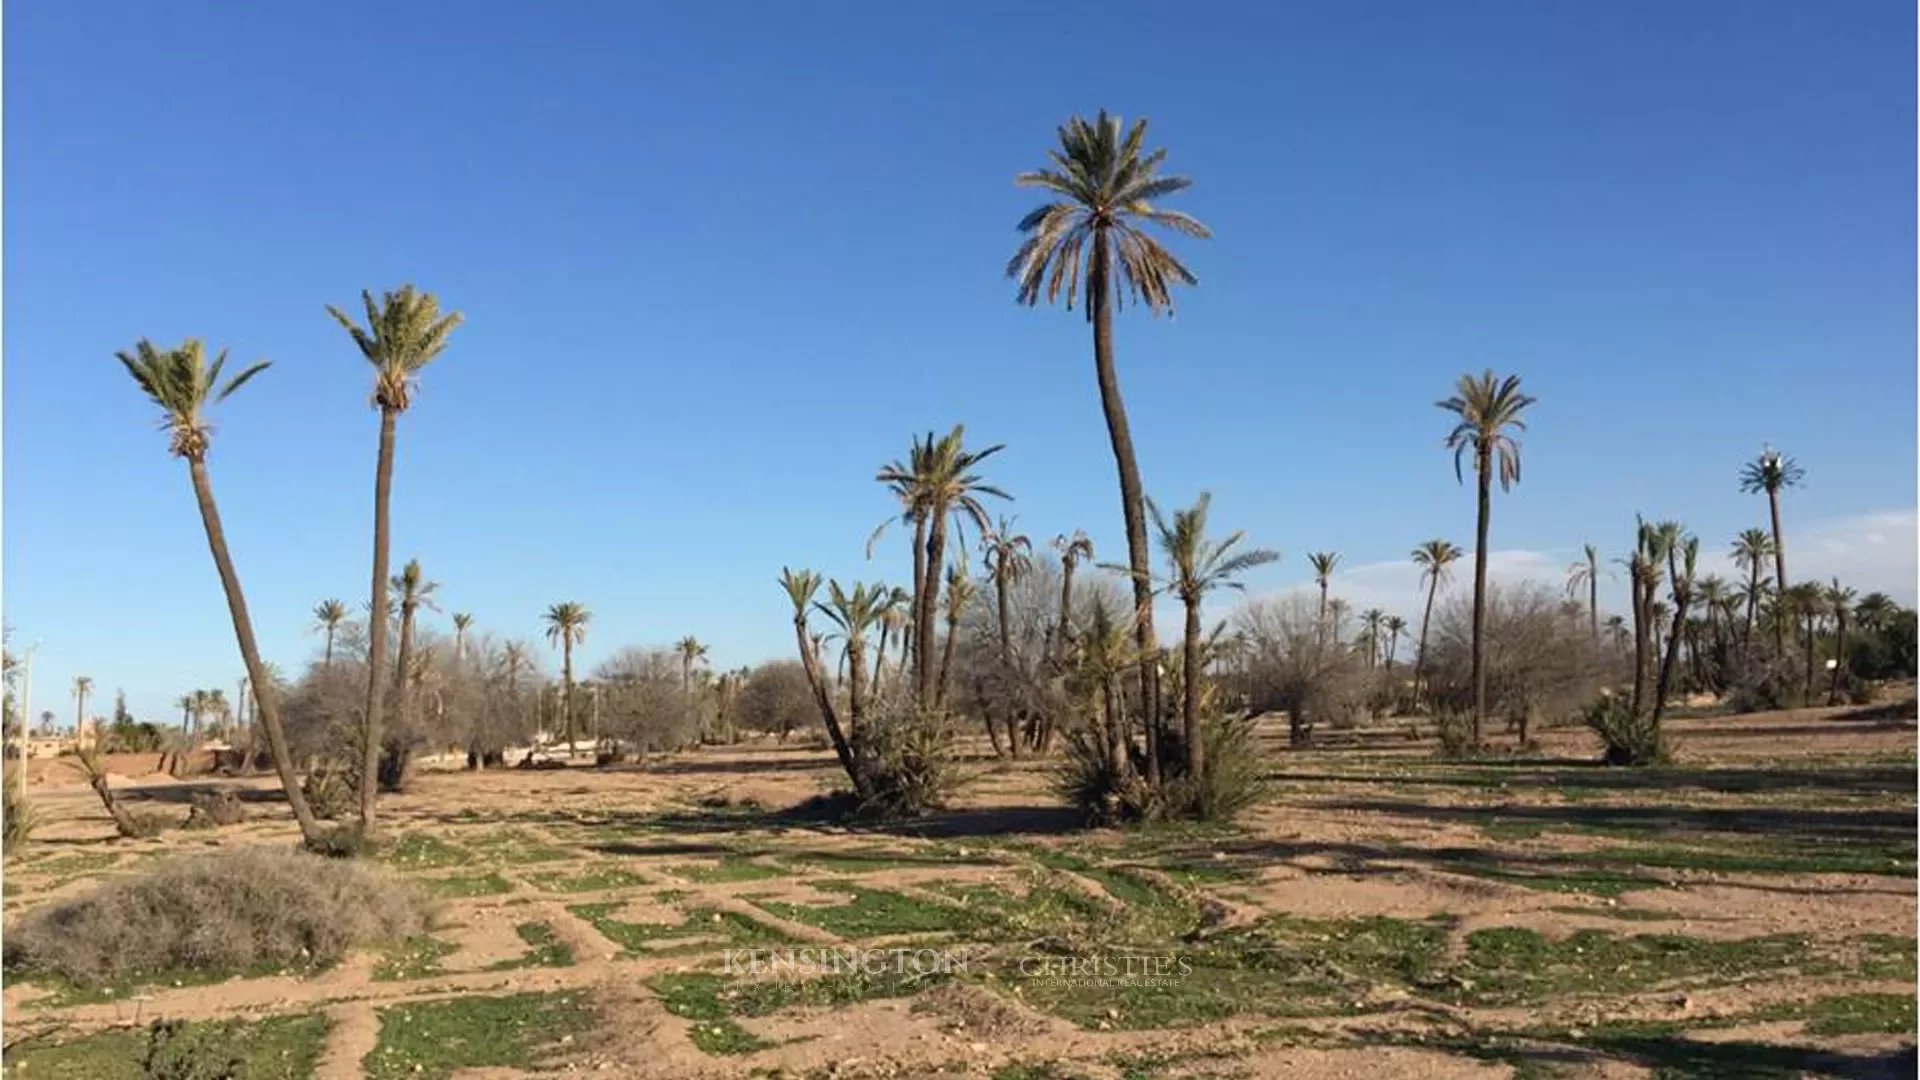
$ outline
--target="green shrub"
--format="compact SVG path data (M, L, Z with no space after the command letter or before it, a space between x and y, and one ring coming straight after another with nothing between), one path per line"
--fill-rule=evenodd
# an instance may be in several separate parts
M31 806L20 797L13 778L0 773L0 816L5 819L0 825L0 843L4 843L4 852L9 856L27 843L37 824L37 818Z
M256 848L159 861L143 875L105 883L85 894L33 910L6 931L4 963L8 972L54 975L85 987L133 976L173 972L239 973L269 967L326 966L355 948L407 938L424 930L427 912L424 898L412 887L368 865L288 851Z
M1166 816L1196 821L1227 822L1257 803L1265 795L1264 764L1259 758L1254 717L1226 716L1205 720L1202 734L1205 745L1205 774L1197 780L1185 775L1177 775L1167 784Z
M1052 775L1053 790L1083 813L1090 825L1103 826L1170 820L1226 821L1258 802L1264 792L1263 763L1259 760L1252 717L1215 717L1204 722L1207 771L1198 781L1184 773L1185 749L1177 733L1169 732L1162 744L1164 787L1157 791L1144 780L1145 762L1130 759L1117 772L1102 740L1093 731L1081 730L1068 733L1065 754Z
M1582 715L1582 722L1600 737L1603 743L1603 763L1616 766L1638 766L1664 764L1670 760L1670 753L1660 726L1651 716L1636 713L1630 702L1617 695L1607 694L1588 707Z
M182 1020L158 1020L150 1026L141 1068L141 1080L243 1080L245 1074L245 1058L229 1030L205 1027L191 1028Z
M860 816L885 819L914 817L942 808L958 786L959 776L953 765L953 736L948 716L929 710L912 709L876 718L865 757L870 794L859 809Z
M352 815L357 809L357 773L350 763L330 761L321 762L312 769L302 785L303 792L314 814L322 819L335 820Z

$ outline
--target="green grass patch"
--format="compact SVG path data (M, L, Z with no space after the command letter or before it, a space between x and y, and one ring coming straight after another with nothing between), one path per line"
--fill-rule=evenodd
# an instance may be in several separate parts
M444 973L440 961L457 950L455 944L427 935L420 935L408 939L388 950L375 966L372 978L377 981L404 981L423 978Z
M567 1039L592 1031L597 1014L583 992L567 991L494 997L471 997L403 1004L379 1009L380 1033L377 1045L362 1061L363 1072L372 1080L399 1080L403 1078L446 1078L462 1068L507 1068L532 1069L554 1066Z
M261 964L243 971L183 969L135 972L109 982L83 986L56 975L36 975L21 977L20 982L48 988L49 994L23 1004L24 1009L59 1008L127 1000L152 990L211 985L235 979L261 978L279 975L305 976L320 970L321 965L295 965Z
M591 924L601 934L620 946L628 955L659 955L667 951L650 944L695 938L694 947L711 948L716 944L729 946L782 943L787 939L776 930L738 913L712 908L691 908L680 923L633 923L614 918L612 914L623 906L619 902L572 905L568 910Z
M528 875L528 880L544 891L570 893L601 891L647 884L647 878L617 866L608 864L595 866L577 873L556 872Z
M690 864L668 867L667 872L682 879L702 883L724 883L763 880L783 876L787 873L783 868L753 861L751 856L739 854L727 854L714 865L700 865Z
M427 833L406 833L380 854L381 858L395 866L407 870L435 869L465 865L473 859L472 852Z
M1796 1015L1804 1020L1807 1033L1825 1036L1876 1033L1913 1035L1916 1030L1916 1001L1910 994L1877 994L1863 993L1831 996L1812 1001L1796 1010Z
M1654 922L1665 921L1679 921L1681 917L1672 913L1628 906L1596 907L1568 906L1555 906L1548 910L1558 913L1626 921Z
M119 861L119 854L111 852L80 853L47 857L23 864L20 868L21 873L42 874L58 878L71 878L93 874L113 866Z
M668 1012L689 1022L689 1036L697 1048L708 1054L723 1055L747 1053L774 1045L755 1036L733 1021L731 1008L721 995L728 991L729 979L710 973L661 974L648 981Z
M965 910L939 903L924 901L894 892L849 884L835 884L835 891L843 891L851 897L846 903L831 905L798 904L773 900L756 900L757 905L778 916L825 930L841 938L855 939L904 934L921 934L972 929L980 925L977 916Z
M204 1046L208 1053L243 1062L241 1074L250 1080L305 1080L313 1075L322 1051L328 1027L327 1017L317 1015L273 1017L261 1020L186 1024L175 1037L174 1047ZM7 1055L8 1076L34 1080L143 1080L150 1075L142 1069L150 1039L147 1029L119 1029L58 1043L29 1042L9 1047Z
M1692 986L1724 984L1794 969L1810 958L1809 941L1796 935L1778 935L1723 941L1669 934L1619 936L1596 930L1582 930L1556 941L1529 929L1507 927L1477 931L1467 936L1465 956L1450 975L1461 999L1480 1004L1501 1005L1540 1001L1569 994L1629 993L1679 979Z
M514 887L511 882L496 872L474 875L460 875L421 879L420 884L430 895L441 898L469 898L504 894L512 891Z
M920 852L883 848L864 848L841 851L805 851L781 854L779 858L782 863L840 874L855 875L892 870L910 870L972 865L995 865L999 861L983 854L961 854L942 852Z
M518 924L515 928L517 935L530 947L522 956L494 963L487 969L497 971L536 967L563 967L573 965L575 958L572 949L558 937L552 926L546 922L535 921Z

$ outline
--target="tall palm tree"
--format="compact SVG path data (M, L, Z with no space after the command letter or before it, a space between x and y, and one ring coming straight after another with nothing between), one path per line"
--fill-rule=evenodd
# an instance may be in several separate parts
M868 761L871 750L871 731L866 706L867 673L865 666L868 633L878 624L891 590L883 585L854 583L851 589L843 589L837 581L828 581L828 601L815 603L813 607L831 621L843 639L848 666L848 739L856 762Z
M412 719L414 667L413 647L415 615L420 607L438 611L432 596L437 590L439 584L425 579L419 561L412 558L403 568L401 573L393 576L390 585L399 598L400 630L394 683L399 692L400 722L403 730L408 730Z
M1670 689L1672 674L1679 652L1688 611L1695 594L1695 575L1699 545L1698 539L1682 532L1669 548L1670 557L1674 558L1670 584L1673 607L1673 619L1659 667L1652 709L1653 723L1658 724L1663 714ZM1678 550L1677 558L1670 554L1674 549Z
M1451 577L1450 566L1465 554L1457 545L1449 541L1436 538L1423 543L1412 551L1412 562L1421 568L1421 584L1427 591L1420 628L1414 677L1414 692L1417 697L1421 690L1431 616L1438 588Z
M1726 580L1716 575L1709 575L1698 582L1697 591L1700 606L1705 615L1713 652L1716 658L1722 657L1726 650L1726 642L1731 633L1731 611L1734 598L1732 588Z
M206 463L212 432L206 413L209 406L225 400L269 364L259 361L229 380L220 381L227 355L224 351L208 366L201 341L190 339L178 349L160 350L144 339L130 352L116 354L140 388L163 410L162 429L169 433L169 452L186 460L209 546L227 600L244 666L257 691L257 706L280 781L305 841L315 845L325 837L303 794L289 752L278 708L278 697L264 672L242 590L225 538Z
M1203 491L1191 508L1175 511L1170 523L1151 499L1146 501L1168 568L1166 589L1181 601L1185 614L1182 677L1182 719L1187 776L1197 780L1205 775L1205 750L1200 723L1200 698L1202 635L1201 608L1205 595L1221 587L1242 589L1244 584L1234 579L1247 570L1279 560L1280 552L1264 549L1234 550L1246 536L1239 530L1217 541L1205 537L1211 494Z
M546 634L549 643L560 646L563 652L563 700L565 732L569 746L569 757L576 755L573 698L574 688L572 653L574 646L584 642L591 613L584 605L576 602L563 602L551 605L545 614Z
M1327 623L1329 582L1340 557L1338 552L1316 552L1308 554L1308 560L1312 568L1319 593L1316 639L1318 647L1324 647Z
M1590 618L1593 640L1598 643L1600 636L1600 626L1597 602L1597 591L1600 574L1600 563L1597 548L1590 543L1583 545L1583 560L1570 564L1567 571L1566 593L1570 598L1585 590L1588 595L1588 611Z
M1362 638L1366 644L1365 657L1365 665L1369 670L1375 666L1380 652L1382 635L1386 618L1385 612L1378 608L1370 608L1362 613Z
M680 659L682 670L682 688L683 698L690 710L694 701L693 684L693 667L708 655L710 648L698 641L696 637L690 634L676 642L675 651ZM711 733L702 731L703 739ZM705 728L704 717L700 727Z
M1014 666L1011 646L1009 597L1011 585L1026 575L1031 568L1031 541L1027 536L1012 532L1012 522L1004 516L999 519L998 527L983 534L981 544L985 568L995 587L997 619L1002 667L1009 670Z
M1849 619L1857 594L1853 588L1844 588L1835 577L1823 597L1826 609L1834 619L1835 639L1834 664L1830 681L1828 705L1838 704L1838 693L1842 674L1850 674L1850 660L1847 649Z
M326 311L344 328L376 373L371 401L381 412L375 484L373 554L371 576L367 703L363 721L360 823L363 832L373 829L386 675L387 621L378 615L388 610L390 531L389 511L394 459L396 417L409 409L421 370L444 350L452 331L463 319L458 312L441 315L437 298L408 284L395 291L384 293L378 306L369 290L361 292L368 325L361 327L339 309L328 304Z
M471 613L463 612L456 612L450 617L455 630L454 652L456 665L463 663L467 636L475 620Z
M1486 710L1486 693L1484 659L1484 624L1488 537L1491 509L1491 488L1496 462L1503 492L1519 481L1521 470L1520 444L1508 431L1524 431L1526 426L1521 414L1537 400L1521 392L1519 375L1511 375L1499 380L1489 368L1481 376L1463 375L1457 382L1455 395L1437 403L1438 407L1456 415L1459 421L1447 437L1446 446L1455 452L1456 476L1461 479L1463 455L1472 450L1477 480L1477 513L1471 665L1474 690L1473 743L1479 746Z
M1079 561L1094 558L1094 548L1092 542L1083 531L1076 530L1070 537L1064 534L1055 537L1051 544L1060 555L1062 568L1061 598L1058 619L1051 638L1049 653L1063 666L1074 639L1072 612L1072 589L1075 572Z
M901 506L897 519L913 527L911 556L913 568L912 588L903 651L904 663L917 674L922 668L921 654L916 639L921 603L924 597L928 512L926 476L928 466L926 457L932 443L931 436L924 443L918 436L913 438L907 462L891 461L875 477L888 488ZM869 537L866 547L867 558L871 559L874 546L895 518L889 517L881 522Z
M76 716L75 735L76 741L83 741L85 737L86 723L85 713L87 700L92 691L93 681L90 676L81 675L74 678L72 684L72 692L76 702Z
M1788 581L1778 493L1784 488L1799 486L1804 478L1804 470L1791 458L1776 451L1770 446L1764 446L1760 455L1742 467L1740 475L1740 489L1747 494L1763 492L1767 495L1770 513L1776 589L1786 590ZM1784 655L1784 627L1776 623L1776 652Z
M1135 599L1135 641L1143 657L1156 651L1152 612L1151 556L1140 473L1115 366L1112 321L1123 296L1145 304L1150 313L1171 312L1173 284L1196 285L1197 277L1144 229L1147 224L1197 238L1210 236L1208 229L1191 216L1157 206L1156 201L1191 186L1189 178L1158 173L1166 151L1143 152L1148 122L1140 119L1124 131L1121 119L1102 110L1093 122L1075 116L1057 130L1060 149L1049 154L1053 167L1021 173L1017 185L1044 189L1054 198L1028 213L1017 226L1026 237L1007 265L1007 274L1018 281L1017 300L1026 305L1064 300L1068 308L1081 301L1092 329L1096 379L1117 470ZM1159 725L1154 664L1141 664L1140 672L1142 712ZM1151 748L1149 766L1158 770Z
M922 577L915 585L915 640L922 643L916 655L921 662L930 659L940 582L946 571L946 545L949 516L971 523L983 534L990 530L990 519L979 497L1012 498L1002 490L987 484L974 471L981 462L1004 448L1000 443L979 451L968 451L964 445L964 425L956 425L946 436L936 439L930 432L910 457L911 472L902 472L897 462L882 469L875 479L894 488L903 485L915 491L909 501L923 508L927 528L923 563L917 568ZM934 669L925 662L916 669L918 697L923 702L935 700Z
M315 622L315 630L322 632L325 637L325 645L323 666L330 670L333 657L333 648L336 635L339 629L346 621L349 615L349 610L346 604L338 599L328 599L317 604L313 611Z
M933 699L934 708L944 707L958 634L958 626L967 608L977 596L977 588L962 563L948 567L946 582L945 611L946 632ZM930 653L932 637L928 637L928 648Z

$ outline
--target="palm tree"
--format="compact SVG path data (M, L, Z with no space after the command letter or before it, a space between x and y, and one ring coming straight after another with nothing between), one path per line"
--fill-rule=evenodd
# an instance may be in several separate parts
M1879 630L1886 626L1898 609L1898 605L1885 593L1875 591L1866 595L1859 600L1855 608L1854 617L1855 624L1862 630L1871 632Z
M890 637L896 634L904 634L909 621L912 596L906 589L896 586L890 590L881 613L880 632L870 693L877 695L881 688L887 647ZM903 638L902 656L904 665L907 652Z
M793 606L793 622L799 654L816 704L837 756L855 789L856 797L864 799L871 793L865 771L859 767L838 720L819 660L818 646L807 625L807 615L815 606L815 597L821 583L820 575L810 570L795 571L783 567L780 583Z
M196 701L192 692L180 696L175 702L175 706L181 708L183 716L182 725L182 734L190 736L192 732L193 719Z
M437 583L426 580L418 559L411 559L403 568L401 573L392 577L391 586L399 598L400 616L400 630L394 682L399 691L400 724L403 730L409 730L412 717L414 663L413 650L415 613L421 607L438 610L431 597L438 587Z
M709 648L692 635L686 635L675 644L675 650L680 659L682 670L682 683L683 697L690 710L694 699L692 683L693 667L708 655Z
M956 564L948 568L946 580L945 615L946 633L933 702L935 708L944 707L958 634L957 629L962 616L977 594L977 588L963 565ZM932 638L928 637L929 651ZM993 727L989 724L990 735Z
M1055 657L1056 662L1064 666L1068 651L1074 640L1072 617L1072 585L1078 562L1095 556L1093 544L1083 531L1077 530L1070 537L1063 534L1055 537L1051 544L1060 554L1062 569L1061 599L1058 619L1048 653Z
M1588 610L1591 624L1593 640L1598 643L1600 636L1600 626L1597 602L1597 591L1600 574L1600 562L1596 547L1590 543L1583 545L1584 559L1569 565L1566 592L1569 597L1575 596L1584 589L1588 594Z
M1319 593L1318 619L1316 637L1317 646L1324 647L1326 634L1329 582L1340 557L1338 552L1315 552L1308 555L1309 562L1313 570Z
M1804 622L1806 655L1803 700L1811 701L1816 655L1816 638L1818 621L1825 612L1825 591L1815 582L1805 582L1790 587L1780 597L1783 609L1776 622L1783 623L1793 614L1798 614Z
M454 656L456 665L464 661L464 648L469 630L473 624L474 618L471 613L463 612L456 612L450 617L455 630Z
M1652 709L1653 723L1658 724L1663 714L1671 683L1671 678L1681 644L1688 611L1695 592L1695 573L1699 546L1697 538L1687 535L1682 530L1669 548L1669 557L1674 560L1670 583L1673 606L1673 619L1659 667ZM1671 553L1676 547L1679 553L1676 560Z
M317 604L313 611L315 622L314 630L325 633L324 667L329 670L332 664L334 640L339 629L349 617L349 610L345 603L338 599L328 599Z
M985 568L995 587L1002 667L1011 671L1013 666L1009 614L1009 591L1012 584L1031 570L1031 541L1026 535L1012 533L1012 521L1003 516L999 520L998 528L983 534L981 544Z
M1778 493L1784 488L1799 486L1804 478L1804 470L1791 458L1776 451L1766 445L1759 456L1742 467L1740 475L1740 489L1747 494L1765 492L1768 498L1771 521L1776 588L1785 590L1788 581ZM1784 654L1784 627L1776 623L1776 652Z
M72 692L76 701L76 714L75 737L77 742L85 744L86 720L85 712L87 700L93 688L93 681L89 676L81 675L74 678L72 684Z
M913 526L912 545L913 583L902 656L918 677L923 664L916 636L926 576L925 567L928 522L927 487L924 481L927 470L926 456L932 441L930 437L925 443L915 436L906 463L896 460L883 467L876 478L886 486L900 504L898 520ZM866 546L867 557L871 559L873 547L895 519L890 517L881 522L869 537Z
M1520 392L1520 378L1514 374L1498 380L1490 369L1480 376L1462 375L1458 381L1455 395L1436 404L1459 417L1458 423L1448 436L1445 445L1455 452L1456 478L1462 478L1462 457L1472 450L1478 486L1472 642L1471 646L1474 705L1472 736L1475 747L1479 745L1486 709L1484 654L1484 624L1488 536L1491 508L1491 485L1497 458L1499 481L1503 492L1519 481L1521 470L1520 444L1508 431L1525 431L1522 413L1537 400Z
M1206 594L1220 587L1241 589L1245 586L1233 579L1250 569L1279 560L1280 552L1265 549L1233 550L1246 536L1238 530L1220 540L1208 540L1205 535L1211 494L1203 491L1192 508L1175 511L1171 522L1165 519L1151 498L1146 503L1168 565L1167 589L1181 601L1185 614L1182 678L1182 717L1187 776L1197 781L1205 775L1205 749L1200 724L1200 692L1202 639L1201 606Z
M1027 236L1007 265L1007 274L1018 281L1017 301L1028 305L1064 299L1069 309L1080 300L1092 327L1096 376L1118 477L1135 600L1135 637L1141 656L1156 651L1152 614L1151 556L1140 473L1115 367L1112 320L1123 293L1156 313L1172 311L1172 285L1197 285L1197 277L1142 228L1149 224L1201 239L1211 235L1204 225L1188 215L1156 206L1156 201L1191 186L1189 178L1158 174L1165 150L1142 153L1148 124L1141 119L1123 132L1122 120L1101 111L1093 122L1075 116L1057 130L1060 149L1049 154L1054 167L1022 173L1015 179L1018 186L1043 188L1056 198L1030 211L1017 226ZM1140 665L1141 705L1152 724L1159 725L1154 664ZM1157 758L1150 756L1151 782L1158 783Z
M1369 670L1375 666L1380 652L1382 634L1386 617L1385 612L1378 608L1370 608L1362 613L1362 638L1365 643L1365 665Z
M1715 657L1722 658L1726 650L1726 641L1731 631L1731 613L1734 596L1732 589L1728 582L1717 575L1709 575L1699 581L1697 589L1700 605L1704 611ZM1716 658L1716 663L1723 662Z
M563 699L565 732L569 746L569 757L576 755L574 726L572 650L575 645L584 642L591 612L578 602L562 602L550 606L544 616L547 640L563 649Z
M463 320L458 312L441 316L437 298L408 284L384 295L377 306L370 291L361 292L368 325L363 329L339 309L328 304L326 311L345 329L376 373L372 401L381 413L375 483L373 557L371 576L367 703L363 722L360 824L364 832L373 828L386 674L387 622L378 615L388 610L390 531L389 510L394 458L396 417L409 408L421 370L444 350L452 330Z
M1835 623L1835 641L1834 664L1830 681L1828 705L1838 704L1838 691L1843 673L1849 674L1850 660L1847 651L1848 622L1857 594L1854 589L1842 587L1836 577L1825 592L1823 597L1827 611L1831 613Z
M932 643L940 580L944 572L948 516L957 516L963 524L969 521L983 534L990 530L990 519L979 499L980 495L1011 499L1004 491L985 483L973 470L983 461L1004 448L1000 443L977 452L964 449L964 425L956 425L947 435L936 440L930 432L910 456L909 471L903 472L897 461L882 469L875 479L898 490L903 485L913 493L903 499L923 509L927 533L922 564L916 569L923 577L915 584L915 641ZM919 699L924 702L934 700L934 669L924 662L916 669ZM928 646L918 646L917 659L924 661L931 655Z
M1417 697L1421 690L1431 616L1438 588L1451 577L1450 566L1465 554L1458 546L1444 539L1432 539L1412 550L1412 562L1421 568L1421 584L1427 592L1420 628L1414 677L1414 692Z
M879 622L891 591L885 585L854 583L850 590L843 589L837 581L828 581L828 602L815 602L814 607L834 624L843 640L848 666L848 689L849 741L855 762L866 762L870 756L871 737L866 708L867 673L865 667L867 635Z
M1391 678L1399 638L1407 628L1407 624L1404 618L1397 615L1387 616L1384 622L1384 626L1388 632L1388 639L1385 660L1387 676Z
M306 842L317 845L324 835L301 790L288 748L278 709L278 698L266 678L241 586L228 548L205 463L213 430L205 415L208 406L225 400L269 364L258 362L222 384L220 376L226 360L225 350L208 366L201 341L190 339L176 350L159 350L143 338L131 353L116 354L139 386L163 411L162 428L170 433L170 453L186 460L213 560L222 583L246 672L257 689L257 707L281 784Z

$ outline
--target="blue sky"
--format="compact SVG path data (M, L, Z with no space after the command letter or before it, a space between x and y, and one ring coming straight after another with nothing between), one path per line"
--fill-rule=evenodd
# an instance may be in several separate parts
M973 439L1009 444L990 470L1035 538L1082 526L1109 558L1123 551L1113 476L1080 315L1018 308L1001 272L1034 194L1013 187L1071 113L1143 114L1194 187L1177 201L1217 235L1174 245L1202 277L1173 320L1121 317L1118 356L1148 490L1169 505L1213 489L1216 520L1286 554L1248 581L1256 593L1297 584L1314 549L1394 581L1408 547L1434 534L1470 540L1473 500L1454 480L1436 401L1463 369L1517 370L1537 397L1520 488L1497 501L1493 545L1508 566L1560 567L1587 541L1624 548L1635 512L1683 519L1716 548L1764 512L1735 486L1737 465L1771 439L1808 469L1787 510L1796 577L1834 572L1912 600L1915 568L1914 10L1898 3L1388 3L1220 6L1072 4L939 15L921 5L143 4L13 5L5 29L5 614L19 644L39 642L34 707L69 715L75 673L158 715L186 688L234 684L239 660L183 472L112 354L137 339L199 336L275 366L224 408L210 466L266 653L293 669L316 647L307 613L319 598L365 599L375 427L366 366L321 307L412 280L469 316L399 429L394 558L420 557L446 600L500 634L533 637L546 604L575 598L594 609L586 666L617 647L699 635L725 667L787 654L781 564L904 580L904 541L869 565L860 547L890 504L870 475L917 432L965 421ZM1380 601L1413 613L1414 590L1397 583Z

